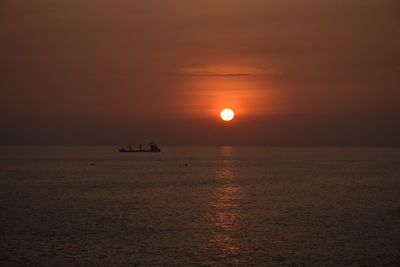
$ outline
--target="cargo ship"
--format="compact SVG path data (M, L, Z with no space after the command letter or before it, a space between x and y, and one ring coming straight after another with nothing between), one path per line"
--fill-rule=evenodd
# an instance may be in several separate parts
M129 145L129 149L120 148L119 151L120 152L159 152L161 151L159 147L158 147L156 143L152 142L149 145L149 147L145 148L141 145L136 149L134 149L132 145Z

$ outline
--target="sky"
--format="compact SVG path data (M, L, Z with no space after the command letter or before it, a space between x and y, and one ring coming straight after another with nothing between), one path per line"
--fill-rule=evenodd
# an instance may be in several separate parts
M0 145L120 145L155 141L163 145L257 145L280 146L400 146L400 2L396 0L343 0L331 1L309 0L148 0L144 1L128 0L1 0L0 8ZM219 111L226 107L234 109L235 117L230 123L219 119Z

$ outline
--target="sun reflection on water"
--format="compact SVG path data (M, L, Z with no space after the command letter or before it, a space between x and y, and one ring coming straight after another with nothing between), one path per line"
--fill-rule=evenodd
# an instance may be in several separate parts
M220 161L220 166L217 167L215 178L217 183L214 194L214 200L210 205L210 210L209 219L212 224L213 235L209 245L211 249L217 253L217 258L222 259L228 259L234 263L236 263L240 252L238 236L238 230L240 226L238 221L242 216L242 208L240 204L242 197L242 189L237 183L237 179L234 166L234 161L230 159L225 159ZM221 148L221 153L224 158L231 158L232 152L232 148L228 147Z

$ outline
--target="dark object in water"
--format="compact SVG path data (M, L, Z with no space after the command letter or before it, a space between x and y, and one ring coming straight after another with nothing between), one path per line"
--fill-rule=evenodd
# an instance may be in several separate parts
M120 148L119 151L120 152L160 152L160 150L156 143L152 142L149 144L150 148L148 149L143 149L141 144L140 146L139 144L139 149L133 149L131 144L129 147L129 149Z
M91 162L90 161L89 166L95 166L97 165L93 162Z
M400 207L398 207L395 211L395 215L398 216L400 216Z

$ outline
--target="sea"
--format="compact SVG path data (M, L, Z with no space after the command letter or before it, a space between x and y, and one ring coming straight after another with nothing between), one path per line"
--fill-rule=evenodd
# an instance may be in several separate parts
M117 146L87 147L0 147L0 266L344 266L400 266L400 148L272 147L161 147L161 153L119 153Z

